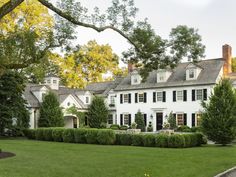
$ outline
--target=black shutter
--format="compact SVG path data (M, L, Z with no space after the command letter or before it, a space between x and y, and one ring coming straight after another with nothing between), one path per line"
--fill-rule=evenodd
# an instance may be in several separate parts
M131 94L129 92L128 97L128 103L131 103Z
M183 90L183 101L187 101L187 90Z
M138 103L138 93L135 93L135 103Z
M176 91L173 91L173 102L176 102Z
M187 125L187 114L185 112L184 117L184 125Z
M131 126L131 114L129 114L129 121L128 125Z
M173 114L174 117L176 121L176 126L177 124L176 114Z
M147 126L147 114L143 114L145 127Z
M203 89L203 100L207 100L207 89Z
M123 104L123 94L120 94L120 104Z
M162 98L163 100L161 101L166 102L166 92L164 90L162 94Z
M153 92L153 102L156 102L156 92Z
M148 93L144 92L144 103L148 102L147 101L147 94Z
M195 127L195 113L192 113L192 127Z
M192 90L192 101L195 101L195 90Z
M123 114L120 114L120 125L123 125Z
M173 115L176 119L176 114L174 114Z

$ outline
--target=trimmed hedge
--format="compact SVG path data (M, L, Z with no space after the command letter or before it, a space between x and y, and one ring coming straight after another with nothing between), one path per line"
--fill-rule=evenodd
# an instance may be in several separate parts
M35 130L30 129L25 131L24 134L30 139L49 141L63 142L72 143L86 143L91 144L114 145L112 144L121 145L130 145L137 146L154 147L177 148L183 148L200 146L202 144L206 144L206 138L203 134L199 133L173 134L174 135L162 134L139 134L117 133L116 135L114 130L108 129L91 129L93 128L85 129L86 128L80 129L76 129L54 128L40 128Z

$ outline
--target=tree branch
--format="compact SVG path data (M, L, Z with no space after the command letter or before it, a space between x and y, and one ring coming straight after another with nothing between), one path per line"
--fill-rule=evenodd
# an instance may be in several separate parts
M110 26L98 27L94 25L86 23L84 23L76 19L70 15L57 8L51 3L46 0L38 0L39 2L48 8L53 11L60 16L65 19L76 25L81 26L88 28L90 28L96 30L97 32L101 32L106 30L107 29L112 29L112 30L117 32L118 33L123 37L129 41L136 49L136 50L140 52L140 50L138 46L124 33L120 30L114 27L115 26Z
M6 15L12 11L24 1L25 0L10 0L1 7L0 8L0 20Z

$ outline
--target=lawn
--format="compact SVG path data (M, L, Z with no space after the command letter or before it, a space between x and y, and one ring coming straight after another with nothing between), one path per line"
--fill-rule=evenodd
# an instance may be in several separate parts
M150 175L152 177L211 177L222 171L223 171L236 165L236 146L223 147L219 146L207 146L195 148L179 149L173 149L151 148L127 146L106 146L98 145L76 144L71 144L50 142L23 140L0 140L0 147L4 150L16 153L15 157L0 160L0 177L94 177L144 177L145 173Z

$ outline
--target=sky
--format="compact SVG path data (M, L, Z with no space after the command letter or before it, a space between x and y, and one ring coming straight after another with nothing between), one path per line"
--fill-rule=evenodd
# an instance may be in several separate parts
M202 42L206 47L205 56L206 54L206 59L217 58L222 57L222 45L229 44L232 48L232 53L236 58L236 10L236 0L134 0L135 6L139 8L139 11L137 15L138 19L143 19L147 17L149 22L157 34L164 38L168 38L170 31L178 25L185 25L198 29L198 33L202 36ZM107 30L101 33L98 33L90 29L79 27L78 30L78 44L86 44L90 40L96 39L99 44L110 44L114 52L121 56L121 52L129 48L130 44L118 34L110 30ZM96 6L104 9L110 5L111 0L81 0L82 4L89 8Z

